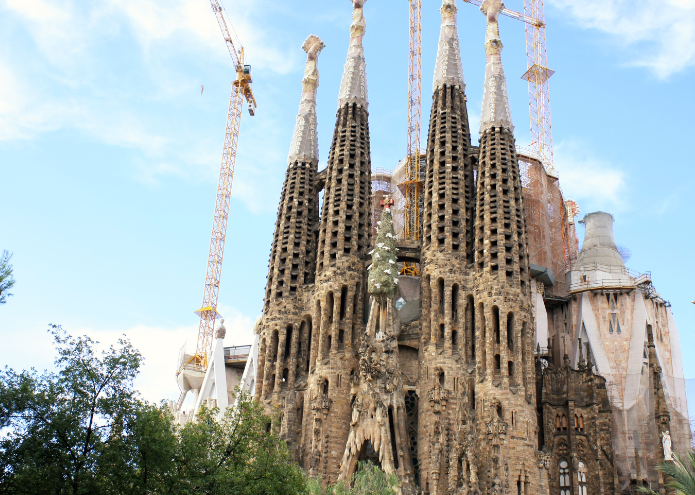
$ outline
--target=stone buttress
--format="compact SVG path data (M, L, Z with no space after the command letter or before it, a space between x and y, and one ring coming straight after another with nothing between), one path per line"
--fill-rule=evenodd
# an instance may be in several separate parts
M471 407L470 395L475 385L473 360L473 305L470 272L473 260L474 182L470 150L470 134L457 26L457 10L454 0L444 0L441 9L441 29L434 76L432 105L427 146L427 165L425 178L421 274L422 292L420 365L419 376L419 435L418 450L420 486L429 494L452 493L462 486L464 473L470 469L467 457L473 455L472 449L464 450Z
M522 202L522 195L513 129L501 56L502 47L497 20L504 6L501 0L485 0L480 8L488 19L485 48L487 59L481 120L475 228L476 379L475 402L478 442L478 485L482 493L506 493L510 490L525 494L539 493L539 473L535 466L538 424L535 399L534 337L529 282L528 254Z
M295 454L295 460L300 460L298 446L302 441L303 404L309 369L310 346L312 341L312 305L316 264L316 237L319 199L314 184L319 159L317 134L316 93L319 84L318 57L325 44L317 37L311 34L302 46L307 53L307 63L302 81L303 91L288 160L288 166L282 192L271 253L261 328L258 375L256 385L256 396L265 403L269 411L279 406L282 416L281 434L289 443Z
M312 309L316 339L311 347L309 388L310 396L305 405L305 417L311 423L305 425L305 431L310 431L311 437L305 441L304 452L308 459L306 467L311 475L322 475L324 482L334 482L337 478L349 431L351 411L350 404L351 376L355 375L358 364L356 350L365 327L364 308L366 301L366 272L364 259L371 242L371 173L366 66L362 41L366 27L363 11L364 0L352 0L353 5L350 44L341 84L336 122L327 169L318 244L314 305Z

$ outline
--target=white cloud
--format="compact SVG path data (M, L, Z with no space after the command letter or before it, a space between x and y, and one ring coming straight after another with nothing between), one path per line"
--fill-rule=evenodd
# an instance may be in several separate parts
M626 174L612 163L592 155L584 146L572 141L564 141L556 144L554 152L554 164L560 175L560 181L565 198L575 200L583 211L617 211L626 209L628 201L626 197L627 191Z
M186 122L172 121L168 114L171 108L209 112L210 107L191 100L190 95L196 93L203 60L225 73L230 73L231 62L208 2L201 0L101 0L85 4L71 0L7 0L0 4L0 32L29 34L34 43L19 44L20 49L0 54L0 141L29 140L42 133L63 129L76 129L104 144L138 151L132 164L136 179L144 183L155 183L163 176L172 175L196 181L217 182L222 144L221 128L213 135L208 128L194 128ZM262 127L263 138L253 141L248 120L241 128L247 144L240 148L237 164L248 169L235 183L233 194L244 202L253 213L274 210L274 203L267 199L269 166L283 162L287 144L278 141L271 130L271 106L267 101L263 108L268 112ZM283 39L282 29L270 36L262 21L269 11L259 3L228 0L227 8L233 8L236 32L244 42L246 55L256 69L266 69L275 74L283 74L295 69L301 57ZM242 149L255 149L254 153L245 153Z
M125 330L104 330L95 328L81 329L69 329L72 335L87 335L99 342L102 349L115 343L123 334L129 339L135 348L139 350L145 359L135 383L135 387L144 399L158 404L161 400L177 400L180 393L176 380L179 352L183 347L189 352L195 351L197 341L198 325L174 328L158 327L143 325L139 325ZM221 306L220 311L225 317L226 336L224 340L225 346L244 345L253 343L253 329L254 319L243 314L234 308Z
M611 35L617 45L634 48L637 52L628 65L647 67L660 78L666 78L695 64L695 0L550 0L550 4L569 13L581 27L598 30Z

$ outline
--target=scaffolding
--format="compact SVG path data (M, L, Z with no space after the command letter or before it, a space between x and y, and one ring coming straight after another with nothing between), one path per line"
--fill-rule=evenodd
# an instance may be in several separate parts
M409 240L419 241L421 232L422 193L423 183L421 172L425 170L422 165L420 145L421 121L421 76L422 54L422 0L409 0L409 59L407 149L405 161L405 173L401 181L396 183L405 199L403 238ZM405 263L401 272L404 275L419 276L419 271L416 263Z
M372 210L371 214L372 228L372 242L375 242L377 235L377 231L383 209L381 202L384 197L388 195L393 196L393 192L398 189L392 186L393 180L392 171L381 168L373 168L371 175L372 201ZM394 228L396 225L396 216L394 213ZM400 229L402 230L402 217L401 219ZM401 204L401 218L403 207ZM394 206L391 210L394 211Z
M546 287L546 297L565 297L569 293L564 275L571 269L571 244L573 240L569 230L569 220L564 198L557 174L546 169L536 153L527 149L521 148L517 150L522 188L524 215L526 220L529 263L548 268L556 283L551 287Z
M612 409L613 449L621 491L629 486L631 480L649 480L652 487L657 486L659 475L657 468L663 452L661 430L665 428L657 412L657 398L654 392L657 388L654 382L654 375L645 361L641 374L604 375L607 380L606 386ZM662 373L661 377L667 409L670 421L668 426L671 439L673 452L682 457L693 447L693 421L688 415L686 380ZM691 395L691 404L695 400Z

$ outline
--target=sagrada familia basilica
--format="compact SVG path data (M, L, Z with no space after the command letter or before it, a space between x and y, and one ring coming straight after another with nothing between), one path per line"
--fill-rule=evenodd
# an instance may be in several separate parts
M272 242L263 314L257 329L260 339L255 398L282 417L280 430L301 466L327 483L351 477L359 461L370 460L399 477L402 494L610 495L635 492L638 485L664 491L664 479L654 466L691 446L678 333L669 304L654 290L650 275L628 271L613 238L613 217L601 211L584 216L585 238L580 252L575 231L576 205L559 197L558 177L517 152L501 55L503 48L497 21L503 7L501 0L484 0L481 9L488 26L484 42L486 62L479 144L472 147L454 0L443 0L423 181L421 241L404 241L395 230L391 196L373 193L370 148L368 83L362 38L367 34L362 0L352 0L353 11L348 52L338 98L338 107L327 167L319 172L316 97L319 84L318 57L325 44L313 34L302 45L307 54L302 95ZM543 192L542 215L561 219L562 231L540 232L534 188ZM400 274L404 262L419 264L419 277ZM552 243L565 242L566 259L555 259ZM535 186L527 179L535 169Z

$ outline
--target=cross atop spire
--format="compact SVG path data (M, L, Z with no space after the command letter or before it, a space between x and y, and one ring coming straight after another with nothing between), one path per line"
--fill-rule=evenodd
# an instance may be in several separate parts
M363 12L363 6L366 0L350 0L353 5L353 21L350 28L351 37L349 49L340 88L339 97L339 108L348 103L356 103L363 106L366 110L368 106L368 95L366 71L366 64L362 42L362 39L366 31L366 23Z
M487 19L487 25L485 47L487 61L486 66L480 133L482 134L491 127L505 127L513 132L513 127L506 85L506 81L501 60L501 52L504 46L500 40L498 18L504 7L502 0L484 0L481 6L481 10Z
M307 60L302 84L303 90L288 160L290 166L296 161L318 161L319 157L317 127L316 102L316 92L319 85L319 72L317 66L318 56L325 45L320 38L312 34L305 41L302 46L303 50L307 53Z
M439 42L436 62L433 86L433 91L443 84L457 85L464 89L465 86L462 68L459 41L456 22L457 18L457 8L455 4L455 0L443 0L440 11L442 16Z

